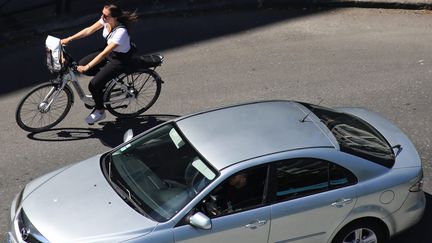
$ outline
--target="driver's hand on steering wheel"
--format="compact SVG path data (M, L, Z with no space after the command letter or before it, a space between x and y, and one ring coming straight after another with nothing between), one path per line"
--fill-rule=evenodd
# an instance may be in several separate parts
M214 205L210 206L212 207L208 207L208 211L211 215L216 216L220 215L221 211L220 212L219 208Z

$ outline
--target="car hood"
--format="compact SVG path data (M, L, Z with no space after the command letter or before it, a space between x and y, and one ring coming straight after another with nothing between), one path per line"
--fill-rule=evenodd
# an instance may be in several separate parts
M100 165L100 156L96 156L87 160L80 162L58 172L47 174L45 182L41 179L35 180L36 185L31 183L27 186L33 191L26 189L22 205L22 209L33 226L50 242L116 242L151 232L158 223L138 213L119 197L104 177Z
M370 124L378 130L387 140L391 146L401 145L401 149L399 150L395 147L394 151L397 156L393 168L397 168L416 167L421 166L421 160L417 151L415 147L411 141L403 131L398 128L395 124L383 117L377 113L363 108L338 108L337 110L354 115L362 119Z

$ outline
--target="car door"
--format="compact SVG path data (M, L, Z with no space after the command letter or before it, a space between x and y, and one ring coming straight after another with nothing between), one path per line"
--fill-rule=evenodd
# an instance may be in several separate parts
M272 223L269 238L269 242L321 243L326 242L335 229L347 216L354 206L356 199L356 195L353 186L357 181L354 175L346 169L327 161L317 159L305 158L274 163L272 171L274 180L272 184L274 200L271 210Z
M208 230L198 229L190 225L183 225L174 229L174 238L175 242L199 243L212 242L219 242L254 243L263 243L267 242L268 238L270 222L269 223L270 215L270 206L255 209L224 216L212 219L212 228Z
M271 207L266 203L267 187L268 182L267 178L268 172L268 166L263 167L261 166L236 173L223 182L196 206L191 213L200 212L204 214L211 219L211 229L200 229L191 225L186 223L174 228L174 241L179 243L184 242L192 243L213 242L262 243L267 242L270 228L270 214ZM247 187L245 192L227 193L227 187L240 182L245 180L241 178L243 173L247 174ZM228 198L230 195L235 197L235 201Z

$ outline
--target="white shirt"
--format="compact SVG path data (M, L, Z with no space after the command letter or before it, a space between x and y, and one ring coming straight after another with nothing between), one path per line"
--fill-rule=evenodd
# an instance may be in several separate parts
M130 49L130 38L126 28L124 27L118 27L113 29L112 33L109 33L108 29L109 24L104 22L102 18L98 21L104 26L103 31L103 38L107 38L108 35L107 44L114 43L118 45L113 51L123 53L127 53Z

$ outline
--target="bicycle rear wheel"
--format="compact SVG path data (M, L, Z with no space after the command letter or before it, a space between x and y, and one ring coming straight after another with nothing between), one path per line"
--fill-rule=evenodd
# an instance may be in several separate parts
M73 95L68 85L63 88L65 89L59 89L59 85L48 82L40 85L31 90L19 103L16 112L16 123L24 130L30 132L40 132L52 128L65 118L71 107L73 99Z
M139 115L147 110L155 103L159 96L161 91L161 84L162 82L159 76L151 70L142 70L130 74L126 74L117 81L110 85L106 92L105 102L107 102L106 107L110 113L118 117L131 117Z

